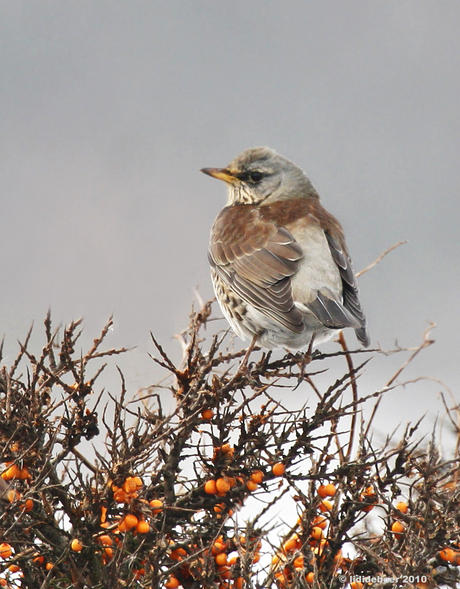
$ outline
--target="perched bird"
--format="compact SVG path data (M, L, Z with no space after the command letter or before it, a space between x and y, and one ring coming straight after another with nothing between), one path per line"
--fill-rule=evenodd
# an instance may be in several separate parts
M319 196L304 172L289 160L266 147L247 149L225 168L203 168L201 172L226 182L228 189L227 205L216 218L211 231L209 253L212 280L216 296L224 315L237 335L267 348L285 347L298 350L326 341L343 328L352 327L363 346L368 346L370 342L364 314L360 303L357 284L340 223L320 205Z

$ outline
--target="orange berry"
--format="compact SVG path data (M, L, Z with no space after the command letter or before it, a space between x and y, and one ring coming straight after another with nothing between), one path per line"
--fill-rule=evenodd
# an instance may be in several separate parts
M47 562L45 566L46 570L51 570L54 566L55 565L49 562Z
M0 558L2 559L6 559L11 557L13 552L10 544L4 542L0 544Z
M20 568L18 565L13 564L8 567L8 568L11 573L19 572Z
M220 493L224 494L228 492L230 490L231 486L230 482L225 478L221 477L216 480L216 489L218 493Z
M97 542L102 545L105 546L112 546L113 542L112 538L109 535L105 534L98 537L97 538Z
M312 572L308 572L306 576L306 581L311 584L313 583L314 579L314 573Z
M2 472L1 476L5 481L12 480L18 478L21 471L16 464L12 464L9 468Z
M202 419L206 421L211 421L214 416L214 412L212 409L208 408L208 409L203 410L201 414Z
M409 508L408 504L406 502L402 501L398 503L395 506L397 510L404 514L405 514L408 512Z
M80 552L83 548L83 544L82 543L79 539L75 538L74 538L71 543L71 549L76 552Z
M179 580L173 575L170 575L167 582L165 583L165 587L168 589L176 589L180 584Z
M336 493L336 486L331 483L324 485L320 485L318 489L318 495L323 499L329 496L330 497L334 496Z
M283 476L285 472L286 468L284 464L280 462L276 463L275 463L272 468L272 471L275 476Z
M223 566L227 564L227 554L224 552L219 552L215 557L215 561L218 566Z
M391 527L392 534L393 532L395 537L395 538L400 539L404 533L405 529L402 523L398 521L394 521Z
M140 490L143 486L143 482L141 478L138 476L134 476L133 479L133 481L136 486L136 490Z
M22 504L21 505L21 509L22 509L27 513L28 513L32 510L34 505L33 500L29 498Z
M321 540L323 536L323 532L321 528L318 526L314 526L311 530L310 535L312 539L316 541Z
M295 533L284 543L283 548L285 552L289 552L294 551L299 548L300 544L299 536Z
M360 509L365 512L370 512L378 502L378 499L373 486L369 485L362 493L359 498L360 502L362 502L365 504Z
M241 577L237 577L234 582L234 585L236 589L243 589L244 585L244 579Z
M324 516L318 515L313 519L312 524L313 527L318 527L324 530L327 526L328 521Z
M31 477L27 467L24 467L20 469L17 479L18 478L21 480L30 479Z
M227 547L227 543L223 542L221 535L218 540L215 541L212 547L211 551L214 556L225 551Z
M136 527L136 531L140 534L146 534L150 531L150 527L147 521L143 520L139 521Z
M17 490L13 489L9 489L6 495L9 502L12 503L20 499L21 497L20 493Z
M113 556L113 549L110 547L104 547L103 552L103 556L105 560L110 560Z
M154 499L149 502L150 507L152 507L153 514L155 515L161 512L163 508L163 501L162 501L158 499Z
M120 488L117 488L114 492L114 500L118 503L129 503L130 499L130 495Z
M294 568L298 570L300 570L304 568L304 559L303 555L300 555L294 559L293 564Z
M329 501L325 499L325 500L322 501L319 506L319 509L323 512L331 511L333 506L333 504Z
M258 484L254 481L250 479L251 480L248 480L246 484L246 488L251 492L253 492L258 489Z
M169 555L172 560L179 561L183 560L183 558L187 556L187 552L182 548L181 547L175 549L171 551L170 555Z
M225 565L218 567L218 573L220 577L226 579L230 579L231 577L231 569L229 566Z
M44 564L45 560L44 556L39 554L37 551L36 553L34 553L33 563L39 565L40 565Z
M127 493L129 494L136 491L137 489L136 480L135 482L134 477L127 477L122 486L123 490Z
M264 473L260 470L256 470L251 473L250 479L254 482L258 484L262 483L264 479Z
M137 526L139 519L133 514L128 513L124 518L123 521L125 525L127 530L129 530Z
M212 479L209 480L205 482L204 489L205 493L213 495L217 494L217 490L216 481Z
M445 561L448 562L452 562L454 558L455 554L454 550L452 548L446 547L439 552L439 554L440 558Z

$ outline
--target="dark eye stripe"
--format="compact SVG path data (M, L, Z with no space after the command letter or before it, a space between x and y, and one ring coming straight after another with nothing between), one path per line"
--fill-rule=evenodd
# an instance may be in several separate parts
M263 176L261 172L255 171L251 171L253 172L242 172L234 175L243 182L249 182L247 181L255 182L259 182L262 178Z

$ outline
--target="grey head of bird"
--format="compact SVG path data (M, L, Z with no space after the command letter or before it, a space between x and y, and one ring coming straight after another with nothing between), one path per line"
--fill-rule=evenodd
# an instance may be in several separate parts
M303 170L286 158L267 147L250 148L240 154L225 168L203 168L201 171L215 178L225 181L228 188L228 197L227 206L246 204L251 205L260 205L293 198L318 198L318 195Z

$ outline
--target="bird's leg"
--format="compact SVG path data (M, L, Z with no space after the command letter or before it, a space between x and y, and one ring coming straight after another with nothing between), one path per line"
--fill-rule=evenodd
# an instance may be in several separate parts
M257 333L256 335L254 335L242 361L239 367L238 372L246 372L247 370L247 366L250 354L253 351L257 341L258 337Z
M311 339L308 348L303 356L300 366L300 371L297 384L294 390L298 387L303 380L304 375L306 366L311 362L312 358L312 353L315 336L314 332Z

